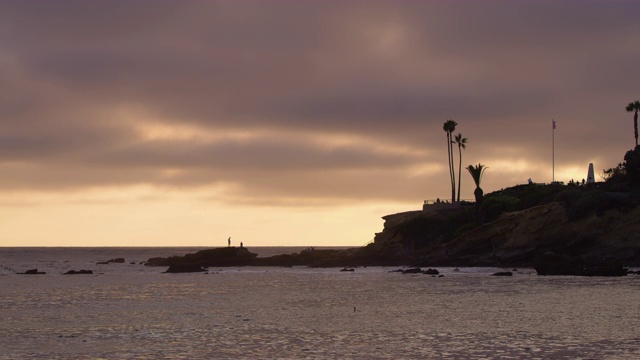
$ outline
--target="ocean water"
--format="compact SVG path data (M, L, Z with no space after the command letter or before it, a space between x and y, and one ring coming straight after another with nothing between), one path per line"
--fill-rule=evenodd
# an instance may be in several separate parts
M354 272L341 272L337 269L258 267L210 268L208 273L164 274L165 268L145 267L139 263L153 256L166 256L195 252L198 248L0 248L0 359L445 359L640 359L640 275L617 278L540 277L531 269L518 269L512 277L492 277L495 268L439 268L444 277L390 273L394 268L374 267L356 268ZM249 248L261 256L298 251L303 248ZM60 275L67 270L93 269L94 275ZM125 264L96 265L96 262L124 256ZM46 275L15 275L31 268L47 271Z

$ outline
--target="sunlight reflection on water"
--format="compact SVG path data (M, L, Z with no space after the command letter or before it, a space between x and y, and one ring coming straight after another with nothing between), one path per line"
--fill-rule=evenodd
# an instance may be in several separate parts
M90 358L296 358L348 358L357 359L418 358L531 359L570 358L627 359L640 357L638 329L640 322L638 277L609 278L537 277L531 270L521 269L512 277L490 277L491 269L464 269L460 272L443 269L444 277L388 273L389 268L359 268L353 273L342 273L335 269L283 268L242 268L210 269L209 274L162 274L163 268L146 268L140 265L116 264L101 267L101 275L63 276L53 272L87 263L70 261L49 266L47 275L27 276L2 272L0 307L0 359L40 358L45 359ZM20 264L5 262L6 266L16 267Z

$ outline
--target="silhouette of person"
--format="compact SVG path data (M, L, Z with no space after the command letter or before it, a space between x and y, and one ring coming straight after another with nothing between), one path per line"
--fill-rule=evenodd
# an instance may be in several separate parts
M231 239L229 236L228 241L228 247L230 247L231 243Z
M240 248L243 248L243 242L240 243Z

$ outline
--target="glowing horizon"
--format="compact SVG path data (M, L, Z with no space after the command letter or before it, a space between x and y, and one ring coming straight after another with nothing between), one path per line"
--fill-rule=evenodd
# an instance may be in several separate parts
M640 83L630 76L640 59L640 31L632 14L640 13L640 3L595 1L577 7L571 2L480 3L465 1L347 3L341 2L260 2L240 4L234 1L133 3L57 2L55 6L37 2L12 2L0 4L0 74L4 86L0 93L0 246L223 246L229 236L249 246L359 246L370 242L383 225L382 215L420 209L424 200L450 197L444 120L453 119L459 124L455 132L469 139L462 156L462 199L473 199L474 184L464 167L479 163L489 166L481 183L485 193L528 182L552 182L551 121L555 118L555 180L566 182L586 178L589 163L593 163L598 181L602 170L616 166L634 145L632 118L624 106L640 97ZM454 160L457 172L459 157L455 147Z

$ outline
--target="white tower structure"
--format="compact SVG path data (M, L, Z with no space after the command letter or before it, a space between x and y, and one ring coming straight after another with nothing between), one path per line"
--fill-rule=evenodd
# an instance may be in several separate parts
M588 184L595 183L595 181L593 163L590 163L589 165L587 179L586 183Z

